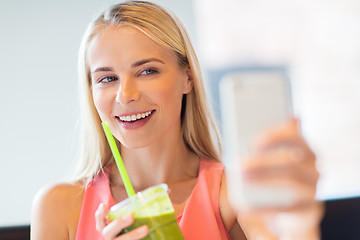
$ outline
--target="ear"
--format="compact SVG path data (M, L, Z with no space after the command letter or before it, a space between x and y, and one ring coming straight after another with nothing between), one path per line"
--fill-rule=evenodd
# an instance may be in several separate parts
M193 81L192 74L191 70L189 66L187 66L184 71L185 71L186 78L183 84L183 94L188 94L193 88Z

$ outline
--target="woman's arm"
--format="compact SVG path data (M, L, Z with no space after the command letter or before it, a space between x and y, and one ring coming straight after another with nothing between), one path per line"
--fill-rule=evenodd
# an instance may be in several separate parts
M228 199L227 188L227 182L225 172L222 176L220 188L220 192L219 203L220 211L225 227L229 233L230 236L232 240L247 240L246 236L244 232L237 221L237 215L235 211L231 205L230 204Z
M51 186L45 187L38 192L34 199L32 208L31 219L31 240L43 240L47 239L58 240L70 240L75 239L77 226L78 221L81 209L83 194L82 187L70 184L59 184Z
M237 212L233 210L240 225L249 240L261 238L266 239L320 239L319 226L322 216L322 204L315 200L316 186L319 175L315 166L315 156L302 138L298 130L297 121L293 120L288 124L265 133L257 139L254 145L254 151L248 156L241 160L242 163L241 168L242 175L248 183L257 184L264 186L275 187L284 186L290 190L294 190L297 195L296 201L290 206L286 207L252 208L247 208L241 207Z

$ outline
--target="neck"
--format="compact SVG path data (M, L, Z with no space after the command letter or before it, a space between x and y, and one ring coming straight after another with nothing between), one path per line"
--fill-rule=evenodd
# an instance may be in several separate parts
M144 148L136 149L131 149L121 146L121 154L130 179L136 192L161 183L173 184L193 178L197 177L199 166L199 158L186 147L181 135L180 133L178 137L170 139L168 138L150 145ZM123 185L118 169L114 166L111 174L112 184Z

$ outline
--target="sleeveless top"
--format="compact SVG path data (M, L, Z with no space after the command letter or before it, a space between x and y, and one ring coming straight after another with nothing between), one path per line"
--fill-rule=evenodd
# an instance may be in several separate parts
M220 184L224 167L221 163L203 159L200 162L199 172L195 186L186 204L182 213L177 217L177 221L186 240L228 240L230 237L224 225L220 212L219 203ZM77 229L76 240L100 240L104 238L96 231L95 218L95 212L101 202L110 207L116 203L113 198L110 189L108 173L104 172L95 177L91 182L87 184L84 194L82 207Z

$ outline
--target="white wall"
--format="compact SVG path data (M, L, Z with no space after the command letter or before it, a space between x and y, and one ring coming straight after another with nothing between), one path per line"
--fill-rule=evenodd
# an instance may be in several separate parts
M232 66L283 66L288 67L293 87L295 109L297 114L301 118L304 135L318 156L318 166L321 176L318 191L318 198L329 198L356 195L360 195L360 76L360 0L305 0L301 1L295 0L195 0L195 8L200 58L205 66L209 69L220 69Z
M41 0L16 0L10 1L0 0L0 107L1 111L0 124L0 159L1 163L0 186L0 226L19 224L29 224L31 203L34 195L41 186L50 183L60 181L68 176L75 164L76 136L75 126L77 115L77 69L77 53L82 35L88 23L101 8L120 1L78 0L74 1L70 0L55 1ZM192 4L191 0L180 1L174 0L157 0L156 2L171 9L179 15L187 26L192 36L194 36Z

